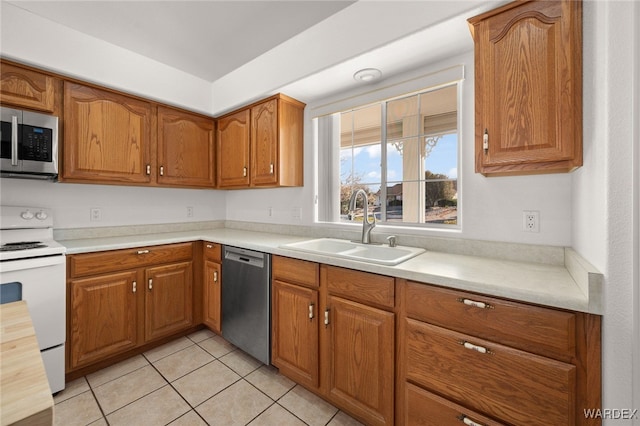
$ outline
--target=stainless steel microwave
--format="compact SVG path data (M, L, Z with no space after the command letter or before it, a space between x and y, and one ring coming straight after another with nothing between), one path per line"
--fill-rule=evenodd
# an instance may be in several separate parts
M0 107L1 128L0 133L0 177L12 177L56 180L58 175L58 117L54 116L4 107Z

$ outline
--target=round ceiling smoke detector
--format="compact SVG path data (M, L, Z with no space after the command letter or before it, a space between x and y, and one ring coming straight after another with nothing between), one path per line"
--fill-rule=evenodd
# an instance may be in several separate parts
M382 73L379 69L371 68L368 68L357 71L352 77L357 81L367 83L377 80L381 77Z

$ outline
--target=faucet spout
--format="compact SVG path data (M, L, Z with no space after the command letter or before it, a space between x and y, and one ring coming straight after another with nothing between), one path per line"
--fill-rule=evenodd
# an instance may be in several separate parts
M359 195L361 195L363 199L363 224L361 241L363 244L367 244L371 243L370 234L372 230L376 225L375 215L371 212L372 222L369 221L369 213L368 198L366 193L363 189L359 189L352 193L350 200L349 208L350 216L353 220L354 215L352 213L356 207L356 202Z

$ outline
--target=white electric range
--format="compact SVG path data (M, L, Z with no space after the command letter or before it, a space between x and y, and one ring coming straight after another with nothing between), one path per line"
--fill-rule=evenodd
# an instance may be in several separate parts
M0 303L7 303L18 300L26 300L44 363L52 394L65 388L65 346L66 294L65 290L66 272L65 247L53 240L53 217L50 209L33 207L0 206Z

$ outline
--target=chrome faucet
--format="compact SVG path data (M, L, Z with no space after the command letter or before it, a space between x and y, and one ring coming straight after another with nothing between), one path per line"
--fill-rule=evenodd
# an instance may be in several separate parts
M376 224L375 215L371 214L374 222L369 222L369 213L367 193L363 189L359 189L352 193L350 201L349 210L349 214L352 221L354 217L353 213L356 207L356 202L358 195L362 194L363 200L363 223L361 243L365 244L371 244L370 235L372 230Z

